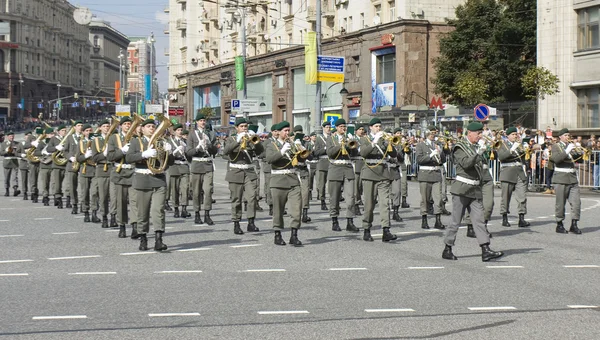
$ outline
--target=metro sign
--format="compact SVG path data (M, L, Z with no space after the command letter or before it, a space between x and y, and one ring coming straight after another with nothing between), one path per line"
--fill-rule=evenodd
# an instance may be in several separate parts
M430 108L436 108L440 110L444 109L443 108L443 106L442 99L439 97L432 97L429 107Z

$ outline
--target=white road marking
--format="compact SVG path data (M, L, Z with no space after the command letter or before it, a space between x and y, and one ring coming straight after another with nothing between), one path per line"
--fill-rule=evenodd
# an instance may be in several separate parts
M332 271L356 271L367 270L367 268L330 268L327 270Z
M294 310L296 311L291 310L289 311L258 311L258 314L261 315L275 315L294 314L309 314L309 312L305 310Z
M380 313L399 312L412 312L416 311L414 309L406 308L399 308L395 309L365 309L364 311L368 313Z
M287 270L283 269L249 269L247 270L242 271L244 272L284 272Z
M174 229L174 227L165 227L165 229Z
M395 234L397 235L406 235L417 234L420 232L416 231L407 231L403 232L399 232Z
M212 248L191 248L187 249L183 249L175 250L178 252L188 252L197 251L212 250Z
M506 310L516 310L516 308L511 306L498 306L496 307L468 307L469 310L474 311L487 311Z
M16 208L0 208L0 210L13 210Z
M79 259L94 258L98 258L102 256L100 255L88 255L86 256L74 256L64 257L46 258L49 260L62 260Z
M27 259L25 260L10 260L0 261L0 264L5 263L15 263L28 262L32 262L35 260Z
M577 309L592 309L599 308L598 306L588 305L568 305L568 308Z
M371 234L372 237L378 237L383 236L383 234Z
M137 252L125 253L121 253L119 254L123 256L138 255L142 255L155 254L158 252L150 251L145 251L143 252Z
M0 274L0 277L4 277L19 276L27 276L30 274L26 273L9 273L5 274Z
M459 229L465 229L468 227L464 226L460 226L462 227L459 227Z
M52 320L71 319L87 319L87 316L85 315L65 315L63 316L35 316L31 319L34 320Z
M54 218L35 218L33 219L38 221L41 220L51 220Z
M240 248L251 247L262 246L262 244L246 244L242 245L237 245L229 246L232 248Z
M505 265L493 265L489 266L485 266L488 268L497 269L511 269L520 268L524 268L523 266L519 266L517 265L513 266Z
M171 274L188 273L202 273L202 271L200 270L168 270L166 271L157 271L153 273L158 274Z
M565 265L562 267L567 268L599 268L600 266L596 265Z
M68 275L113 275L118 274L115 272L77 272L73 273L68 273Z
M54 235L66 235L73 234L77 234L80 232L59 232L57 233L51 233Z
M200 316L200 313L196 312L192 312L190 313L149 313L148 316L151 317L172 317L191 316Z
M0 222L8 222L11 220L0 220Z
M76 216L72 218L78 219L82 219L86 217L84 216Z
M406 269L417 270L421 270L438 269L443 269L446 267L442 267L430 266L428 267L409 267Z
M117 229L111 229L109 230L103 230L106 232L110 232L114 233L115 232L119 232L119 230Z
M15 237L22 237L25 235L0 235L0 238L4 238Z

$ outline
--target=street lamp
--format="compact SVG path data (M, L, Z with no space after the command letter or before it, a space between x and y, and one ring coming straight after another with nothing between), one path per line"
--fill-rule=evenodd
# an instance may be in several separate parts
M19 98L21 105L21 118L24 117L24 113L23 115L24 110L24 106L25 104L23 94L23 87L24 81L23 79L19 79L20 89L20 100ZM17 120L18 122L18 119Z
M123 74L123 59L124 57L122 48L120 48L119 51L119 57L118 55L119 63L119 98L115 98L116 101L120 103L121 102L123 86L122 82Z
M150 60L150 77L151 81L150 88L150 102L152 105L154 95L153 97L154 80L155 72L154 67L155 69L154 60L154 44L156 40L155 40L153 32L151 32L150 39L151 46L150 47L150 51L151 55Z
M62 85L59 82L57 85L58 92L57 97L58 108L57 109L57 121L61 120L60 119L60 112L62 104L60 101L60 90Z

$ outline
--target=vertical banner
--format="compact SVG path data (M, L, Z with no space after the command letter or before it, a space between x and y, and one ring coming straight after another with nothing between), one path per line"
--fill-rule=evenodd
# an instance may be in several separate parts
M306 84L316 84L317 80L317 73L318 69L317 64L317 55L316 36L316 32L307 32L306 40L307 44L305 47L305 80Z
M235 66L236 86L236 90L243 90L245 85L245 78L244 61L244 57L240 56L236 56L235 59Z
M144 74L145 92L145 100L150 101L152 98L152 87L151 76L150 74L146 74L145 76Z
M120 81L115 81L115 100L121 103L121 97L120 88L121 86Z
M141 101L137 103L137 112L138 114L142 114L142 103Z

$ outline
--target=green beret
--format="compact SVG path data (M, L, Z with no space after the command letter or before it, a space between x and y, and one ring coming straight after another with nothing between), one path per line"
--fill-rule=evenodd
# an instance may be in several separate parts
M205 115L204 114L200 114L199 112L195 118L196 121L204 119L206 119ZM237 127L237 124L236 125Z
M388 128L384 130L385 132L391 134L392 132L391 128Z
M14 132L10 131L6 133L6 136L13 135L14 135Z
M89 124L84 124L82 127L82 131L89 129L92 129L92 126Z
M105 119L105 120L100 121L98 125L99 126L105 125L106 124L110 125L110 124L109 120Z
M54 133L54 130L51 128L47 128L45 131L46 134L50 134ZM13 134L15 133L9 132L9 134Z
M509 127L506 131L506 135L510 135L512 133L517 133L517 131L516 127Z
M296 125L294 128L294 132L303 132L303 127L300 125Z
M381 124L381 120L378 118L372 118L370 122L369 121L369 126L373 126L377 124Z
M75 120L73 124L74 126L79 124L83 124L83 121L81 120L76 120L76 122Z
M174 127L172 127L174 131L178 129L182 129L183 127L183 125L179 123L174 125L172 126Z
M66 125L62 124L58 126L56 130L57 131L59 131L63 129L66 129Z
M286 121L283 121L278 124L278 126L279 130L283 130L284 128L288 128L290 127L290 123Z
M438 128L434 125L430 125L426 128L430 131L438 131Z
M38 127L35 129L35 133L38 135L42 134L43 132L44 134L44 129L40 127Z
M271 127L271 131L278 131L279 129L278 125L280 124L273 124Z
M393 131L394 133L401 132L402 132L402 128L400 127L396 127Z
M251 131L255 132L255 134L258 130L259 126L257 125L249 125L249 126L248 130Z
M184 135L189 135L189 131L184 129L182 133Z
M569 130L566 128L564 128L560 130L558 134L558 136L563 136L561 135L565 134L569 133Z
M336 127L342 125L346 125L346 121L343 119L338 119L335 123L335 125Z
M25 130L24 135L28 135L32 133L31 131L26 131Z
M315 136L316 136L316 132L311 132L310 137Z
M330 122L329 121L325 121L322 123L322 127L330 126Z
M364 131L365 127L363 124L356 124L355 131L358 131L359 129L363 129Z
M155 123L154 119L147 119L143 121L141 125L143 128L145 125L152 124L154 125Z
M124 117L119 120L119 124L121 125L127 122L132 122L132 119L129 117Z
M241 117L236 119L235 124L236 127L240 125L241 124L247 124L248 122L245 118ZM205 118L200 118L203 119Z
M467 125L467 130L470 131L482 131L484 127L482 123L478 122L472 122Z

